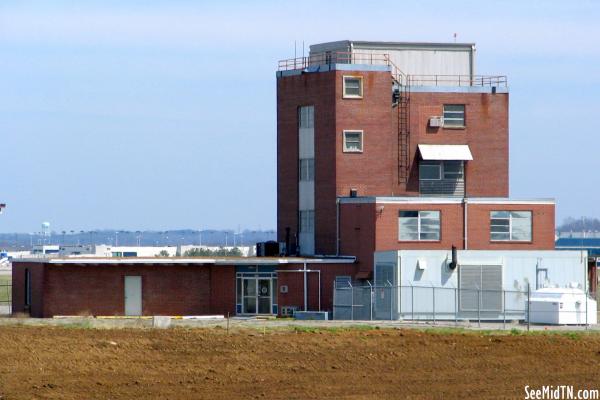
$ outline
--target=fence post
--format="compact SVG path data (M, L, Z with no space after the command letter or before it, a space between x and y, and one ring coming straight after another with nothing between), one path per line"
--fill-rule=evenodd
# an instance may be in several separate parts
M351 294L351 320L354 320L354 287L353 287L350 282Z
M436 323L435 306L435 287L432 286L432 299L433 317L433 321L434 325Z
M503 290L503 328L505 331L506 327L506 290Z
M390 289L389 293L390 299L390 321L394 320L393 319L393 294L392 292L393 286L390 282Z
M586 306L585 305L585 310L586 318L585 316L586 324L586 331L588 328L588 296L589 290L586 290L585 298L585 302Z
M530 329L530 285L528 282L527 293L527 330L529 333Z
M374 293L373 291L373 287L369 281L366 282L369 284L369 289L370 311L370 319L372 322L373 318L373 297Z
M415 286L411 285L411 313L413 322L415 320L414 315L414 287Z
M481 325L481 290L479 289L477 289L478 299L478 326L480 329Z

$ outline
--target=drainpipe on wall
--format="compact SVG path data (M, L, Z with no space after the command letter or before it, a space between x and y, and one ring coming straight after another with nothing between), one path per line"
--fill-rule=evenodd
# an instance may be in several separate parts
M466 197L463 197L464 213L464 249L467 250L468 248L468 202Z
M308 292L307 283L307 264L308 263L304 262L303 267L304 288L304 311L308 311L307 304L307 290Z
M336 197L336 256L340 256L340 203L340 199Z

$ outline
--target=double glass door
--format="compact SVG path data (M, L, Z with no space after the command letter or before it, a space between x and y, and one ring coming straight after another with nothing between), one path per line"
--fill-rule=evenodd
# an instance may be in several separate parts
M272 314L272 279L269 278L245 277L242 280L242 312L245 314Z

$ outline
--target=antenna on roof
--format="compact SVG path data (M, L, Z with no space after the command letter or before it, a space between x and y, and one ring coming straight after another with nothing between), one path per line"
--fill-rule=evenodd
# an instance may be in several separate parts
M294 40L294 59L298 58L297 57L297 51L296 40Z
M457 33L454 33L453 35L454 39L454 43L456 43L457 37Z

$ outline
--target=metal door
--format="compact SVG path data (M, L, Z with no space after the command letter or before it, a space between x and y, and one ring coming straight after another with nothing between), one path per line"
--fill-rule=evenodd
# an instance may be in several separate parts
M272 297L271 283L271 279L258 279L258 314L272 314L272 307L271 303Z
M257 291L256 284L256 278L243 278L243 305L242 314L256 314L256 310L257 306L256 301L256 295Z
M142 280L141 276L125 276L125 315L130 316L142 316Z

